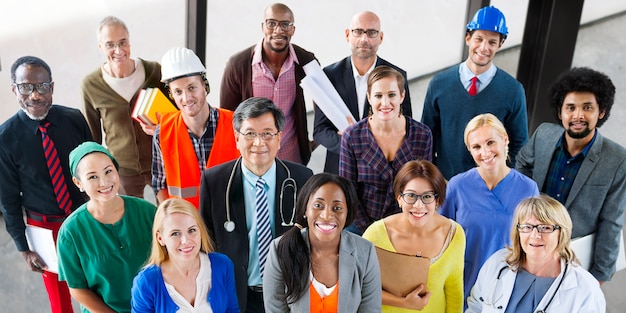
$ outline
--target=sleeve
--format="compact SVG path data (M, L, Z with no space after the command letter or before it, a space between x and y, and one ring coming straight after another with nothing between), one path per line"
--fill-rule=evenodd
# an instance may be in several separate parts
M599 215L593 261L593 263L589 272L600 281L610 281L615 271L615 264L619 253L620 237L620 231L623 227L624 219L624 212L626 208L626 159L624 159L614 171L614 178L604 199Z
M539 130L541 126L534 132L534 133L528 142L523 146L521 148L515 157L515 169L528 177L533 178L534 163L535 155L534 157L535 149L535 144Z
M579 308L575 308L577 312L582 313L589 313L606 312L606 300L604 295L601 289L597 286L591 285L596 282L591 282L591 283L582 288L578 288L580 297L584 298Z
M507 130L510 140L509 151L511 167L515 167L516 160L516 156L527 141L528 139L528 123L525 92L522 85L517 82L518 86L516 95L515 96L516 101L512 103L513 107L511 109L510 115L503 121L504 125Z
M146 270L143 270L133 279L133 283L131 291L131 309L133 313L152 313L156 312L155 303L156 303L154 291L154 287L156 284L156 282L150 280L146 274Z
M59 281L66 281L69 287L76 289L89 288L87 280L75 245L67 233L67 230L62 228L58 235L57 246L59 277Z
M25 233L25 226L22 205L22 200L19 183L19 174L16 165L9 154L4 148L0 147L0 206L6 226L6 230L11 236L19 252L28 251L29 249Z
M382 305L381 281L379 264L375 249L373 244L368 242L369 248L369 253L367 257L365 272L363 273L361 302L359 307L358 312L380 312Z
M266 265L263 278L263 294L265 310L267 312L289 312L285 290L285 285L282 273L278 263L278 257L277 246L281 236L272 242L269 253L267 257Z
M432 79L428 87L424 102L422 114L421 118L421 122L430 128L432 134L433 140L433 155L432 160L436 165L436 156L439 143L436 141L441 137L440 120L440 116L435 96L433 90L435 88Z
M439 214L446 217L456 221L456 217L457 205L456 203L457 199L456 192L457 194L456 187L456 182L457 180L453 178L449 182L447 186L446 194L446 198L444 202L441 206L439 210Z
M233 58L235 57L231 57L225 66L224 72L222 78L220 89L220 107L233 111L234 111L239 104L244 100L241 97L241 77L237 78L235 64Z
M166 183L165 172L163 163L162 152L160 144L160 125L158 125L155 130L152 140L153 144L152 145L152 186L156 195L160 190L166 189L167 185Z
M89 88L87 82L83 81L81 85L81 90L83 101L83 111L89 128L94 141L102 145L102 138L101 119L100 114L94 106L94 104L88 90Z
M341 144L339 168L339 175L351 181L356 190L358 196L358 170L356 157L352 148L350 129L348 129L343 135L341 139ZM359 202L355 218L353 224L362 232L365 226L370 224L369 218L366 213L360 201Z
M314 120L313 139L317 142L323 145L328 150L336 153L340 153L341 141L341 136L337 133L338 129L334 125L321 109L316 105L314 105Z
M403 102L401 105L403 112L403 114L411 118L413 118L412 109L412 105L410 95L410 90L407 76L405 71L402 71L405 81L404 87L405 91L405 97Z
M446 312L463 312L464 282L463 283L464 274L464 257L466 241L463 229L457 222L456 224L455 236L459 244L451 245L448 248L455 249L454 254L456 256L452 264L452 271L444 283L444 292L446 300Z

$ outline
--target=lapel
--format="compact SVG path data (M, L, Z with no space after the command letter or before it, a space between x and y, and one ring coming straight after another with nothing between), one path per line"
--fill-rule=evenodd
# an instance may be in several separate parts
M576 197L580 192L582 188L586 183L589 177L594 171L594 170L597 165L600 158L601 148L603 144L603 137L596 128L597 136L587 155L584 159L577 174L567 199L566 200L565 206L569 208Z
M343 71L343 81L344 89L346 93L347 106L350 111L354 117L356 117L355 121L359 121L361 119L359 116L357 99L356 90L352 68L351 58L347 57Z
M379 175L381 180L386 181L393 181L393 171L391 165L390 165L378 144L368 144L364 146L361 157L368 162L372 170L371 173L375 173ZM368 121L362 121L366 124L363 125L364 129L363 133L364 137L362 142L375 143L376 141L370 128ZM398 160L404 145L401 146L394 160ZM398 162L391 163L398 166Z
M243 190L243 175L241 169L241 161L233 163L236 167L231 187L230 194L226 200L227 201L231 201L230 205L231 207L231 214L233 214L232 218L236 226L235 228L239 235L247 241L248 239L245 211L244 195Z
M355 301L353 291L353 279L356 275L355 271L357 267L356 260L354 253L354 243L347 231L342 231L340 244L339 265L339 289L338 312L347 312L351 309L359 306L352 303Z
M533 174L537 183L539 190L542 190L545 184L545 180L548 173L550 164L555 151L556 145L559 139L563 136L564 130L561 126L554 124L547 124L545 134L541 137L545 138L545 142L537 141L535 144L539 146L534 160L535 164L535 168Z

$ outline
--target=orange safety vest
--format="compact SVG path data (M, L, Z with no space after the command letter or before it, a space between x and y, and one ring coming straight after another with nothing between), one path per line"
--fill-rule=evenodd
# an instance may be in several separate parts
M160 143L162 151L163 163L169 196L186 199L199 209L199 191L201 176L201 170L198 166L198 160L185 123L180 112L163 114L160 124ZM211 150L205 169L209 167L230 161L238 158L240 154L237 148L232 124L233 112L225 109L218 108L219 114L214 141Z
M310 283L310 313L333 313L338 312L338 293L339 285L337 282L337 285L331 294L326 297L322 298L318 293L315 288L312 281Z

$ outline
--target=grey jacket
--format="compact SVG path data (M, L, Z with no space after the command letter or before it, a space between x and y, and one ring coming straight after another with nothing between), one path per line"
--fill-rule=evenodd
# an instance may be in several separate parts
M624 211L626 207L626 149L597 132L596 138L581 166L577 174L565 204L573 223L572 239L597 232L594 258L590 272L600 281L609 281L615 270L615 264L619 249L619 236L624 220ZM564 128L560 125L549 123L543 123L537 129L531 138L523 147L517 156L516 169L534 180L542 192L550 165L558 140L564 135Z
M382 289L379 266L374 246L371 242L344 230L341 234L339 261L339 278L338 285L339 289L338 312L380 312L382 305ZM277 245L282 236L272 242L265 269L263 291L265 311L274 313L281 312L310 312L309 291L308 287L302 297L293 304L287 304L283 274L278 264L277 255ZM308 244L308 229L304 228L301 233Z

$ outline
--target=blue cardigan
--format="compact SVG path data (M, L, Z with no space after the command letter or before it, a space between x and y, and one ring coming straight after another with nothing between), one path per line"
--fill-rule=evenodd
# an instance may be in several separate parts
M162 275L161 268L155 265L151 265L140 271L133 281L131 306L132 306L132 312L176 312L179 308L171 298L166 288ZM235 288L233 263L226 255L215 252L208 254L211 265L211 288L208 294L207 301L209 302L214 313L225 312L240 312Z

